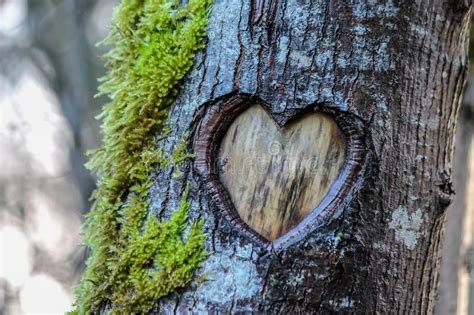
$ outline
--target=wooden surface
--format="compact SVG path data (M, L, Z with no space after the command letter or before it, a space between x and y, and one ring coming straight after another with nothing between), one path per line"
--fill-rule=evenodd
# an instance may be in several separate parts
M259 105L252 105L234 120L223 138L219 151L219 177L230 195L236 209L243 221L260 234L269 240L273 240L284 234L314 209L326 194L332 182L336 179L345 160L345 138L333 119L327 115L320 113L309 113L292 121L280 128L267 112Z

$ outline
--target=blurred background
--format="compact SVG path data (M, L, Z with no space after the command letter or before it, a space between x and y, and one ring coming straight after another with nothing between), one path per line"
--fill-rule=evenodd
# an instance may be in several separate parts
M94 180L83 166L85 161L84 152L100 144L99 122L94 119L106 99L93 97L97 90L97 78L104 74L103 62L100 57L108 48L94 45L106 36L113 8L119 0L0 0L0 314L60 314L71 309L73 298L72 287L79 281L87 252L81 245L80 225L89 206L88 199L94 187ZM436 314L474 314L474 251L471 245L474 234L474 113L474 76L471 75L461 109L456 144L454 173L455 201L448 210L440 282L439 298L436 308Z
M94 180L83 166L85 161L84 152L100 144L99 123L94 119L105 100L93 97L97 90L97 78L103 75L103 62L100 57L107 48L94 45L106 36L115 0L0 0L0 314L40 313L45 314L63 313L71 308L73 297L71 287L77 283L84 267L85 250L81 246L80 226L84 213L89 207L88 199L94 187Z

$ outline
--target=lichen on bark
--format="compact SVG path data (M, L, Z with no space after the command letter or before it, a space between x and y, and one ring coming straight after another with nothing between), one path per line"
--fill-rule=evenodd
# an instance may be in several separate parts
M114 313L149 312L158 300L184 286L190 281L206 256L205 235L202 229L203 221L187 222L187 212L191 203L187 200L188 188L184 191L180 205L167 221L148 214L149 201L147 197L153 182L152 172L158 167L176 166L191 157L180 145L169 157L157 146L155 136L165 134L169 109L179 89L180 82L192 67L196 52L202 48L211 0L190 0L183 4L177 0L124 0L115 9L110 34L104 42L113 48L105 55L108 72L102 80L99 93L109 95L110 102L105 105L101 114L103 139L102 147L91 152L88 168L98 175L97 188L93 195L94 204L86 219L84 230L85 243L92 250L83 277L76 289L77 298L74 313L87 314L107 309Z

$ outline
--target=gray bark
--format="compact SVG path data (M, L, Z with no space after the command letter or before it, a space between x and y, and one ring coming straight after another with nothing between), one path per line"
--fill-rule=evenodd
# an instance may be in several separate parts
M172 134L163 144L170 151L186 133L193 131L199 115L213 100L231 93L245 93L268 103L274 113L316 105L357 115L365 124L367 155L372 158L361 187L339 211L340 215L328 218L300 241L277 253L268 251L227 221L211 202L211 197L190 163L185 166L181 177L172 177L173 168L158 172L156 182L151 193L153 214L165 218L177 206L187 181L192 183L191 197L193 201L190 218L204 218L210 255L202 267L208 281L193 284L159 304L163 313L211 312L318 313L338 312L361 313L431 313L435 301L438 278L440 241L446 206L450 203L452 150L456 118L467 67L466 48L470 6L450 1L407 4L399 2L286 0L278 1L235 1L215 0L209 20L207 48L197 58L196 63L172 109Z

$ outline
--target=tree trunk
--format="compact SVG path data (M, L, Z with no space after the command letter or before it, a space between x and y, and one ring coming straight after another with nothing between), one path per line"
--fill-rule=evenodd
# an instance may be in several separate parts
M171 110L171 135L163 141L169 152L188 134L196 156L194 163L185 165L178 177L173 169L158 172L155 187L151 190L152 213L164 218L178 205L187 181L191 182L191 202L190 218L204 218L209 254L202 270L206 280L194 283L159 304L162 312L254 312L296 314L301 312L400 313L430 313L434 305L438 278L440 244L446 208L451 199L451 164L455 124L467 68L466 47L471 6L460 1L423 4L363 1L347 2L301 0L263 1L233 1L215 0L210 14L206 49L199 56ZM287 226L276 231L264 232L252 220L244 222L240 204L223 176L219 161L219 146L232 122L253 104L261 104L282 129L295 116L318 111L334 119L345 138L344 166L315 210L302 215L291 213ZM338 158L325 160L318 168L335 168ZM252 152L240 152L253 160ZM288 189L304 189L290 185Z

